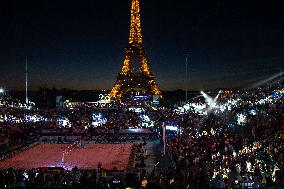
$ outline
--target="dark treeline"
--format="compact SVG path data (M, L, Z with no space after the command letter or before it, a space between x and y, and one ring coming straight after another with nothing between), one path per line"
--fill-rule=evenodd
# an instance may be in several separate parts
M55 108L56 104L56 96L62 96L65 100L69 100L73 102L93 102L99 100L99 94L108 94L108 91L98 90L74 90L65 88L61 89L51 88L40 88L35 91L28 91L29 100L36 103L37 107L44 108ZM180 101L185 101L185 91L180 89L176 90L170 91L163 91L163 98L161 101L161 105L168 107L172 107L176 103ZM25 91L8 91L8 94L13 98L20 99L23 103L25 100ZM188 91L188 99L192 98L199 94L199 91Z

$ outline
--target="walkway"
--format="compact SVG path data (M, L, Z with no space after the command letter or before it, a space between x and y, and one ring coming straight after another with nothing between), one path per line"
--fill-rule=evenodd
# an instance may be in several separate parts
M172 168L175 166L173 162L170 157L166 154L164 157L163 152L163 147L159 140L154 140L156 141L147 141L147 143L144 148L145 150L146 148L146 153L144 153L145 157L145 160L144 160L146 167L142 168L145 169L149 174L153 170L156 164L157 164L156 168L154 169L158 172L162 172L167 168Z

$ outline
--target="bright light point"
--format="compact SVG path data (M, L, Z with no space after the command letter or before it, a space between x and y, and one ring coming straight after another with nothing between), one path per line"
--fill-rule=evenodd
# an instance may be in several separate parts
M215 107L216 103L215 100L204 92L202 90L201 93L203 97L204 97L206 102L209 106L214 105Z
M2 88L0 88L0 93L4 93L6 91Z
M178 131L178 127L176 126L166 126L166 130L177 131Z
M241 113L237 115L237 121L238 125L242 125L246 123L247 119L246 121L246 115L245 115Z

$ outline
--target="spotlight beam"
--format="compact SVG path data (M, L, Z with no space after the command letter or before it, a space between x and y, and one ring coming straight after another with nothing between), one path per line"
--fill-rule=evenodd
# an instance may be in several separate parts
M274 75L268 78L257 83L252 86L252 88L255 88L267 83L273 80L274 79L279 78L277 77L282 77L284 72L282 72L280 73L274 74Z

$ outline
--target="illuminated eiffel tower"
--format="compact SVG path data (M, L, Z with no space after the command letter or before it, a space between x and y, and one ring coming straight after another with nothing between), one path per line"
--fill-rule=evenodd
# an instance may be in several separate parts
M141 24L140 17L140 13L139 0L132 0L131 7L131 14L130 33L128 42L128 46L125 49L125 58L123 63L122 68L117 78L117 80L110 93L109 94L109 98L117 100L122 100L126 98L130 93L138 90L143 90L144 94L149 95L157 95L162 98L161 92L154 80L153 74L150 70L147 60L145 52L145 48L143 47L142 40ZM138 70L134 68L134 60L139 62Z

